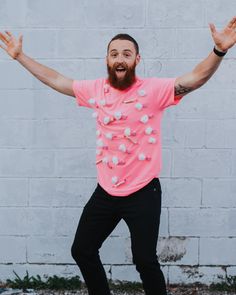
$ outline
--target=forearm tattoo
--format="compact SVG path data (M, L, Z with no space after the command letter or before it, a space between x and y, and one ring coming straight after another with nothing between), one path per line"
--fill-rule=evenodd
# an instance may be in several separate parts
M193 89L189 87L186 87L180 84L179 83L176 87L175 85L175 96L182 95L184 95L192 91Z

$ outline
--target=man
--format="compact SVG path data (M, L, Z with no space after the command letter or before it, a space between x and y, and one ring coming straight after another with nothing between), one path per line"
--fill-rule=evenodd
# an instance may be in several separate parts
M125 220L130 230L133 260L140 275L146 295L166 295L165 281L157 259L156 250L161 209L161 189L158 177L161 165L160 123L163 112L168 106L177 104L183 96L205 84L217 69L228 49L236 43L236 17L234 17L222 32L218 32L212 23L210 27L215 46L209 56L194 68L192 72L179 77L166 79L154 78L141 79L135 75L135 70L140 60L139 48L137 42L130 36L126 34L119 34L108 43L106 62L107 60L108 77L90 81L76 81L65 77L55 71L40 64L24 54L22 50L22 35L17 39L8 31L0 34L1 46L11 57L19 62L37 78L45 84L62 93L76 98L79 105L94 109L93 115L97 123L97 158L98 184L92 196L84 208L77 230L72 248L72 255L81 270L90 295L106 295L110 294L105 272L99 257L99 248L121 219Z

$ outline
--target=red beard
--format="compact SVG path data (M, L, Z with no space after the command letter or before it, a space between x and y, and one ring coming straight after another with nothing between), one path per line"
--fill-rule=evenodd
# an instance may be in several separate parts
M121 63L116 62L111 68L108 64L107 66L108 78L108 80L111 86L119 90L124 90L130 87L135 81L136 80L135 75L135 69L136 65L135 63L129 68L126 63L123 62ZM122 67L125 69L125 73L124 77L120 79L118 78L117 77L116 69L120 67Z

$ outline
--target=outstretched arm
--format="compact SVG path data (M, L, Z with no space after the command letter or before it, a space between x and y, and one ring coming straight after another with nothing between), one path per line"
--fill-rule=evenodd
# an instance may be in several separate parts
M37 62L31 58L24 54L22 48L23 36L21 35L18 40L8 31L5 31L5 34L0 32L0 39L3 44L0 44L0 47L8 53L12 58L16 60L35 76L38 79L45 84L59 92L60 92L66 95L73 96L74 98L74 93L72 87L73 80L65 77L56 71Z
M177 78L175 82L175 94L176 98L181 97L194 90L197 89L207 82L210 78L215 72L219 66L223 58L224 53L226 53L229 48L233 47L236 43L236 18L235 16L221 32L216 31L214 24L209 24L213 40L214 40L216 52L219 51L216 54L213 50L209 55L209 56L196 66L193 71Z

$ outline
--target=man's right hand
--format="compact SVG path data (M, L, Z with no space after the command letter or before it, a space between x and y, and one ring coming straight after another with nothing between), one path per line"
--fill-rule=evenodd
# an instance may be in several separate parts
M0 39L3 43L2 45L0 42L0 47L4 50L14 59L16 59L22 52L22 47L23 35L20 35L19 39L17 39L13 36L11 32L7 31L5 31L5 34L1 32L0 33Z

